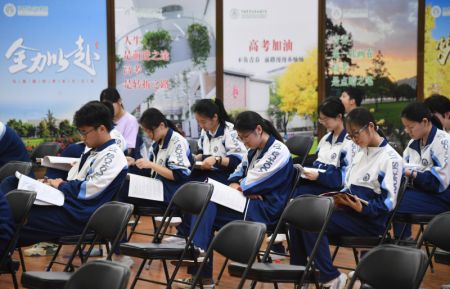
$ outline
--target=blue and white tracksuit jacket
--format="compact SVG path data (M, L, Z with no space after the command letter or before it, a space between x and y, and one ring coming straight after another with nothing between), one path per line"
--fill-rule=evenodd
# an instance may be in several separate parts
M361 148L353 159L346 176L344 191L348 191L364 200L368 201L368 205L363 205L363 211L359 213L350 208L336 209L331 217L326 230L327 234L321 240L315 260L316 265L320 272L320 282L327 282L338 277L340 273L332 264L327 235L364 236L378 235L384 231L388 214L395 206L402 176L402 160L400 156L384 139L378 147ZM304 256L309 256L317 239L317 234L290 229L291 243L291 264L305 264Z
M247 152L245 145L238 139L236 131L232 123L226 122L224 125L220 124L215 132L213 133L202 130L198 143L199 153L202 154L203 158L204 159L210 156L214 156L229 157L229 163L227 167L219 166L217 163L211 171L200 170L193 170L191 177L192 180L197 180L202 181L207 178L212 178L222 183L226 183L229 176L241 162L244 156Z
M169 129L165 138L161 143L154 142L148 152L149 160L167 168L173 172L174 180L169 180L152 171L150 173L150 177L153 177L162 181L164 189L164 203L169 203L177 189L183 184L189 180L189 176L191 172L190 167L191 169L192 164L191 162L192 158L188 142L184 137L175 131L169 128Z
M281 142L271 136L263 149L260 150L250 149L234 172L229 178L229 183L239 183L245 196L252 195L258 195L262 196L263 200L256 199L252 200L248 199L247 210L243 213L210 202L194 237L194 244L205 250L206 250L212 238L214 231L231 221L245 219L250 221L261 222L270 225L276 224L283 210L289 194L292 189L294 174L292 159L288 148ZM211 277L212 273L212 264L211 259L202 273L205 277ZM191 268L188 273L194 273ZM192 223L197 219L194 216Z
M58 189L64 193L65 199L63 207L53 206L33 206L30 212L27 224L23 228L19 240L19 245L24 246L43 241L47 241L64 236L80 234L93 212L103 204L112 200L125 179L128 167L124 153L115 143L113 138L96 149L92 149L82 155L79 163L70 169L67 181L60 184Z
M403 154L403 159L405 164L405 168L408 168L408 164L412 164L411 169L417 172L417 177L413 181L413 188L408 188L402 201L399 207L399 213L437 214L450 210L450 135L444 131L440 130L433 126L424 147L420 147L420 140L411 140L408 145Z
M325 170L325 172L320 172L317 180L313 181L302 179L301 180L293 197L304 194L312 194L316 195L332 191L340 190L344 187L347 171L353 158L359 150L359 148L353 141L346 139L347 134L345 128L333 142L333 132L329 132L320 140L317 151L318 156L317 160L313 162L313 167Z

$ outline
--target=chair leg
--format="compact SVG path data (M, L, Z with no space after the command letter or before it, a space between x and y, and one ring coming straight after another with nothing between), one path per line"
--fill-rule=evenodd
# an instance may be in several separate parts
M253 282L252 280L251 287L249 288L254 289L255 289L257 282L255 279Z
M20 261L22 267L22 271L25 272L26 272L26 267L23 255L22 249L20 246L18 249Z
M135 231L137 226L140 219L140 215L134 215L135 219L135 223L132 225L129 236L128 237L127 241L130 242L130 240L132 236Z
M52 267L55 262L56 259L59 254L60 250L61 250L62 246L63 245L59 244L57 249L48 265L46 269L46 271L50 271Z
M275 289L279 289L278 284L277 282L273 282L274 287Z
M135 288L137 282L139 279L143 269L147 261L147 259L143 259L139 268L134 279L130 288L130 289L134 289L134 286Z
M167 264L165 260L162 260L163 266L164 271L166 279L166 283L169 283L170 279L169 272L167 266Z
M356 265L358 265L359 261L358 252L356 249L357 248L352 248L353 253Z
M226 258L221 268L218 276L217 279L216 285L219 285L219 283L223 274L225 269L228 262L228 258Z
M333 263L337 255L338 251L340 247L338 246L336 246L333 252L332 257L332 261Z

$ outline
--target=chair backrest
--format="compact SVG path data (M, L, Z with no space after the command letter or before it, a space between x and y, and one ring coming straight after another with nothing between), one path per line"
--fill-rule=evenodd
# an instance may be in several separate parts
M334 203L332 198L329 198L311 195L302 195L289 202L282 214L281 218L281 222L286 222L297 229L312 232L320 232L323 228L324 224L326 224L333 211Z
M298 163L303 164L304 161L309 153L314 141L314 137L311 135L295 135L287 140L285 143L291 153L297 156L298 157L294 158L294 163Z
M84 229L64 270L67 271L72 267L72 262L81 248L82 243L84 242L88 234L93 232L95 236L90 245L86 255L88 257L95 243L100 240L106 240L111 242L111 249L106 259L110 260L124 233L125 233L126 227L132 214L134 208L133 204L129 204L115 201L111 201L102 205L93 213Z
M130 275L130 270L126 267L120 264L105 260L97 260L85 264L71 276L67 283L65 284L64 289L123 289L127 288L128 282Z
M2 166L0 169L0 182L7 177L12 176L14 175L16 171L18 171L22 174L27 175L30 173L32 167L32 163L30 162L16 161L10 161Z
M46 143L42 143L35 148L32 152L30 156L31 160L36 163L36 158L42 158L46 156L56 156L60 149L60 147L58 143L54 142L44 142Z
M229 223L222 227L214 237L206 253L206 257L200 266L194 279L193 285L198 279L206 261L210 257L214 250L216 251L225 257L239 263L247 264L244 274L242 274L240 283L237 288L242 288L245 278L249 269L255 260L265 235L266 229L266 224L247 221L237 220Z
M364 284L368 285L374 289L414 289L419 288L423 275L423 273L427 266L427 257L425 253L418 249L389 244L376 247L366 254L359 263L347 289L352 289L357 278Z
M423 234L419 243L419 246L424 242L430 243L435 246L446 251L450 251L450 212L446 212L436 216L430 221Z
M172 198L165 212L160 225L154 235L153 242L160 242L165 234L170 224L170 220L175 213L176 212L182 212L198 216L197 220L194 225L190 235L193 235L204 212L213 193L213 185L211 184L200 182L188 182L179 187Z
M14 234L12 238L9 243L5 252L0 252L0 264L3 264L8 257L12 254L15 248L15 244L19 236L21 230L23 226L26 222L29 212L36 198L36 192L23 190L14 190L9 192L5 196L7 200L10 207L15 225L15 229Z

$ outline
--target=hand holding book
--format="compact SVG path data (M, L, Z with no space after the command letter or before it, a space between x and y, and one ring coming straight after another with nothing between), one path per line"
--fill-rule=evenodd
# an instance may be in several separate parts
M321 194L321 196L328 196L333 197L334 201L337 206L347 206L353 209L358 212L362 212L363 205L368 205L368 201L362 199L357 196L347 192L329 192L327 193Z

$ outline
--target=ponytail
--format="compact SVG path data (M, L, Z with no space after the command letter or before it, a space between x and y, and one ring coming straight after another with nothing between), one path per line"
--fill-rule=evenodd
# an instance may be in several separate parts
M217 98L215 100L209 99L203 99L196 101L192 108L193 112L201 115L211 119L213 118L215 114L218 116L218 120L221 125L224 125L226 121L227 122L232 122L224 107L224 105L222 101Z
M283 139L271 122L263 118L257 113L253 111L245 111L236 116L235 129L238 131L254 131L259 124L261 126L263 131L270 135L274 136L279 141L283 142Z

